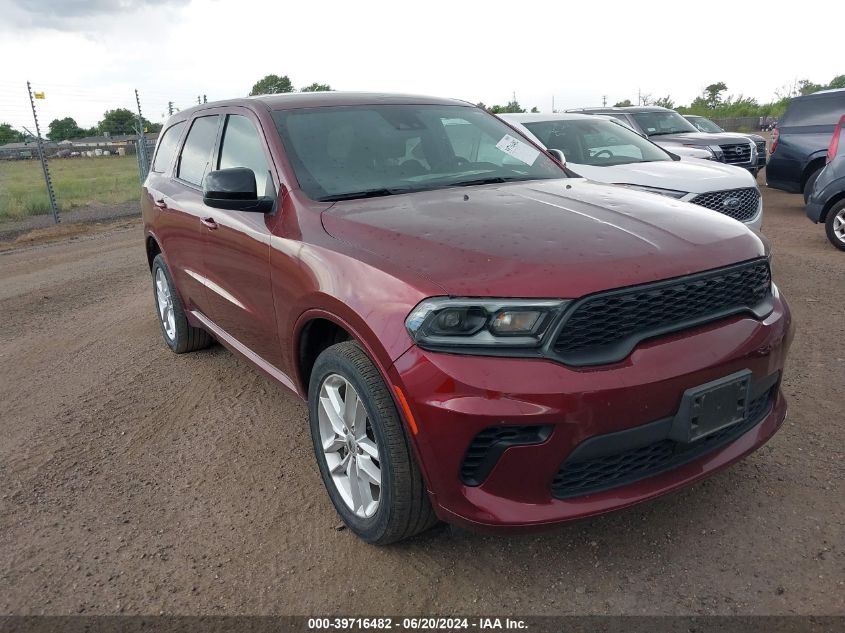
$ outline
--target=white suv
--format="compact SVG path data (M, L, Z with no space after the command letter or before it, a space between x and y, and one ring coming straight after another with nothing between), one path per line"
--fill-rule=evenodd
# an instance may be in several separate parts
M763 202L756 181L748 171L742 168L713 161L675 156L622 124L603 117L570 113L557 114L500 114L501 118L526 135L548 149L562 151L568 168L579 175L594 181L622 185L667 196L698 205L731 217L758 231L762 223Z

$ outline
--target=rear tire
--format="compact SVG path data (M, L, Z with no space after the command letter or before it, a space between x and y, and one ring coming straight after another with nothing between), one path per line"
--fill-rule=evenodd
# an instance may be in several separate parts
M810 174L805 182L803 190L803 194L805 205L809 200L809 198L812 192L814 184L817 179L823 168L824 167L819 167L814 171Z
M422 476L392 397L374 364L355 341L346 341L327 348L316 359L309 382L309 413L311 434L319 469L329 496L339 515L348 528L365 542L382 545L406 539L432 527L437 521L430 503Z
M158 254L153 261L152 270L154 301L162 335L169 348L175 353L180 354L206 348L213 342L213 338L203 329L191 326L187 319L185 312L175 288L169 271L162 255Z
M845 251L845 200L842 200L837 203L828 211L825 222L826 233L829 240L834 246L840 250Z

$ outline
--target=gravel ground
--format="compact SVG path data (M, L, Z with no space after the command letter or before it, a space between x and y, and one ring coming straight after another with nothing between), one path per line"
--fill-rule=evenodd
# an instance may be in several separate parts
M843 347L845 256L827 243L822 228L805 220L800 197L767 190L764 232L773 243L775 279L792 304L798 330L784 382L791 409L784 428L769 444L739 464L683 492L621 512L538 534L502 537L482 536L442 526L412 541L385 548L368 547L340 527L315 468L302 405L221 347L182 356L171 355L160 338L137 220L53 243L27 243L0 254L0 482L0 613L273 614L845 614L845 527L842 390L845 379L845 351Z

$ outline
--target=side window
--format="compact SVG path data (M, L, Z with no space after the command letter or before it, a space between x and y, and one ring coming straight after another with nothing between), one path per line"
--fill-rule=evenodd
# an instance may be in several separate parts
M171 163L176 151L177 147L185 122L177 123L165 130L159 140L152 168L152 171L161 173L165 172Z
M224 131L218 166L218 170L235 167L243 167L250 168L255 174L258 195L272 196L274 193L268 173L269 169L264 150L264 143L253 124L247 117L239 115L228 115Z
M193 122L182 150L180 157L177 175L178 178L194 185L201 186L210 161L216 138L219 115L199 117Z

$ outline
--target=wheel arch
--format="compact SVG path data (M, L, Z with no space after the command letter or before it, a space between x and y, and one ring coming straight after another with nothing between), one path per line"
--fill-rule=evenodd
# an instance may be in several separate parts
M801 192L803 192L809 177L819 168L823 168L825 164L826 154L813 154L803 170L800 181Z
M826 204L819 218L819 223L825 223L827 216L830 211L836 204L845 199L845 190L843 190L831 197L831 198Z

